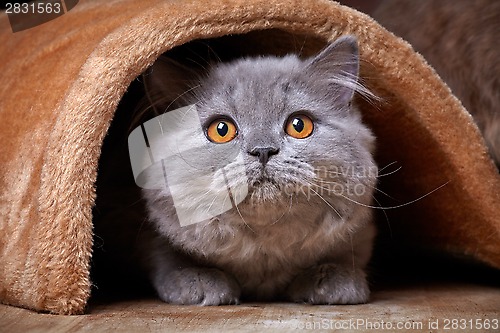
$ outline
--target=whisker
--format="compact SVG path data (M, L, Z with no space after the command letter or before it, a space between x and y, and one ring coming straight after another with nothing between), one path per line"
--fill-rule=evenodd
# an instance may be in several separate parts
M338 194L347 200L357 204L361 206L369 208L387 210L400 208L414 203L426 197L440 189L448 184L451 181L447 181L447 182L441 185L437 188L418 198L406 203L400 205L388 207L379 207L363 204L341 194Z
M224 207L227 199L231 200L231 194L228 190L227 192L228 181L226 175L222 169L222 172L226 186L224 188L223 186L219 187L214 191L212 191L209 187L205 193L208 194L211 192L215 192L214 194L214 198L206 211L208 213L217 199L219 198L220 193L224 192L226 194L222 203L222 207Z
M301 57L303 53L305 45L307 40L307 36L305 36L303 40L299 50L297 51L297 39L295 35L293 37L294 43L294 47L298 56Z
M396 199L385 192L381 190L375 186L371 186L366 184L364 185L367 186L380 193L391 199L396 200Z
M225 207L225 205L228 198L231 202L232 201L231 198L231 194L227 191L226 190L226 194L222 203L222 207Z
M208 71L208 67L210 66L210 62L209 61L204 59L205 58L200 57L200 59L204 61L204 64L203 64L199 61L194 58L190 57L186 58L185 59L185 60L190 62L198 66L205 71Z
M396 169L396 170L388 172L388 173L383 174L379 174L378 177L382 177L390 175L395 173L401 170L402 168L402 166L401 166Z
M239 209L238 204L237 205L235 201L235 208L238 214L242 220L246 227L250 228L248 229L251 230L254 234L255 232L249 225L243 217Z
M337 215L342 219L342 217L338 211L337 209L336 209L327 201L318 193L311 188L309 189L314 193L322 200L333 210L334 210Z
M350 241L351 249L352 265L353 271L354 272L356 268L355 261L354 247L353 243L352 236L351 232L348 232L349 237Z
M402 166L399 166L396 170L392 171L389 172L385 174L381 174L382 171L395 164L399 162L396 161L394 161L390 163L383 167L378 170L378 177L381 177L389 175L394 173L402 169Z
M316 179L315 182L319 182L321 183L319 184L315 183L313 184L323 189L332 191L329 188L321 186L320 184L325 184L327 185L330 184L337 185L341 185L342 187L342 183L329 181L324 180L320 179ZM367 184L363 184L363 185L368 187L376 191L377 191L391 199L396 200L396 199L391 196L378 188L376 186L372 186Z
M330 181L323 179L319 178L315 178L314 181L315 181L326 184L340 184L336 181ZM333 178L341 181L345 181L347 179L343 178L337 177L339 178Z
M240 210L239 209L238 204L236 200L234 200L234 195L232 203L234 204L234 208L235 208L239 216L243 222L246 227L254 233L256 233L255 232L246 221L242 215ZM229 182L227 178L226 174L222 168L222 171L224 178L227 190L229 186ZM230 191L227 191L228 195L230 195L229 192Z
M325 186L320 185L322 184L317 184L313 182L309 182L311 183L308 185L313 185L319 188L324 189L328 191L331 191L331 189ZM332 184L337 184L339 183L333 182L330 183ZM325 184L328 185L329 183Z
M200 87L200 84L198 84L185 91L181 94L179 95L173 100L168 105L162 113L161 111L161 116L158 120L160 123L160 128L161 126L161 121L163 121L163 117L169 108L176 102L181 98L188 94L194 90ZM152 100L152 103L154 106L153 102ZM162 133L163 135L163 131L162 129Z
M212 54L215 58L217 63L221 63L222 61L218 54L214 50L209 43L205 42L201 42L200 45L206 47L207 53L203 55L198 53L193 53L193 55L185 58L185 60L192 63L197 65L204 70L207 71L211 64L212 58Z
M205 211L209 216L208 212L209 213L211 209L217 198L218 194L218 192L214 197L210 204L205 210ZM201 197L199 201L203 202L205 196L208 196L210 193L211 192L210 189L208 189L203 196L204 197Z
M273 225L274 225L280 221L285 215L285 214L290 212L291 211L292 203L292 197L290 194L290 205L288 209L288 211L284 210L283 214L277 219L272 223L270 224Z
M392 228L390 224L388 216L385 210L383 208L382 211L384 215L388 226L391 239L392 239L393 235ZM374 197L376 196L372 196L372 197L374 200L379 206L380 207L382 207L381 203Z
M383 167L379 169L379 173L380 172L389 167L397 163L397 161L394 161L390 163Z

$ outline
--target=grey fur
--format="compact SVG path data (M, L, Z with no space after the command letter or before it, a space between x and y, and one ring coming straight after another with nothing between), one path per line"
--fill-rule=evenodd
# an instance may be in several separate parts
M151 279L160 297L169 303L214 305L239 303L240 296L260 300L280 299L317 304L354 304L366 302L370 298L365 269L371 253L372 241L375 233L370 206L376 181L376 167L373 159L374 137L361 120L361 115L352 102L354 92L368 93L358 82L358 56L356 38L348 36L339 39L314 58L303 60L292 54L283 58L267 57L237 60L231 63L216 65L194 85L190 92L177 99L179 92L169 88L174 77L189 76L188 72L169 61L159 61L153 67L152 73L145 76L148 93L154 101L159 94L164 100L154 106L162 110L171 104L178 107L195 102L201 122L205 127L215 115L229 117L238 125L238 136L233 140L243 152L247 178L230 179L234 182L248 181L249 194L237 207L207 221L181 227L177 218L174 205L168 190L143 190L150 220L156 227L157 235L144 245L147 250ZM295 139L284 133L284 123L296 111L307 113L314 121L314 134L304 139ZM269 146L277 151L263 163L250 151ZM215 162L205 156L201 164L210 165ZM193 184L193 179L185 179L186 184Z

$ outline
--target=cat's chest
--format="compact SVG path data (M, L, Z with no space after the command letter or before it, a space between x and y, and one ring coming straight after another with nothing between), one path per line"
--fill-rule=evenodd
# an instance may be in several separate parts
M292 217L286 218L274 225L259 228L243 227L227 231L223 237L209 238L204 241L202 256L216 264L243 268L249 270L273 271L285 267L305 268L314 264L315 261L321 258L335 246L347 234L347 226L334 222L330 214L322 214L315 217L319 220L314 221Z
M330 253L339 241L337 236L343 233L339 228L334 231L328 221L314 225L297 221L284 221L283 225L265 230L245 230L236 235L232 241L219 243L220 247L210 255L209 262L234 276L240 284L244 294L261 298L271 297L279 293L303 270L315 265Z
M249 293L260 298L269 297L281 292L297 274L323 260L344 245L348 231L347 225L336 220L331 213L318 212L316 216L312 211L308 218L298 218L294 216L286 216L276 224L252 228L248 226L224 221L217 225L198 226L190 229L186 229L174 239L178 241L183 239L182 244L184 249L190 249L190 253L195 255L203 264L218 268L230 274L236 278L245 294Z

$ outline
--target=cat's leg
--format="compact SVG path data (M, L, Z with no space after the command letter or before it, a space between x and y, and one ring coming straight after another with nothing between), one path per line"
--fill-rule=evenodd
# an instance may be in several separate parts
M153 284L158 294L163 301L174 304L224 305L239 303L240 290L238 284L233 278L217 268L186 267L177 270L173 270L165 274L157 274L153 279Z
M296 302L303 302L313 304L355 304L366 303L369 298L370 292L364 271L359 268L347 267L344 265L331 263L314 266L296 277L289 286L287 293L290 300Z
M176 252L168 246L167 242L155 239L150 244L148 254L147 266L152 284L161 299L168 303L189 305L187 304L213 305L238 304L241 291L239 285L233 277L216 268L209 268L196 266L189 258Z
M291 283L287 289L286 294L291 301L298 302L303 302L313 304L356 304L365 303L369 300L370 292L365 271L365 267L370 257L374 234L375 234L374 227L369 224L362 232L358 233L358 237L353 237L352 243L346 244L340 252L338 248L336 255L300 273Z

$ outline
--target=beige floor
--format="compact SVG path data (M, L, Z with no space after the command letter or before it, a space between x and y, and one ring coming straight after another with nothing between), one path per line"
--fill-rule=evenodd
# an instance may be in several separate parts
M219 331L242 331L246 332L267 331L290 331L298 328L316 330L358 331L366 331L370 324L376 331L393 332L454 332L458 331L467 332L500 332L500 327L493 329L500 318L500 287L496 286L463 282L453 283L446 282L403 286L382 289L373 293L372 301L367 305L347 306L311 306L279 303L273 304L261 304L257 303L216 307L178 306L167 305L154 299L112 302L90 305L88 314L80 316L59 316L35 313L31 311L8 306L0 305L0 332L103 332L107 331L138 332L193 331L198 332ZM469 329L480 325L487 326L489 322L491 330L477 329ZM455 330L454 324L462 325L463 330ZM403 325L401 330L397 325ZM463 321L453 322L454 319Z

